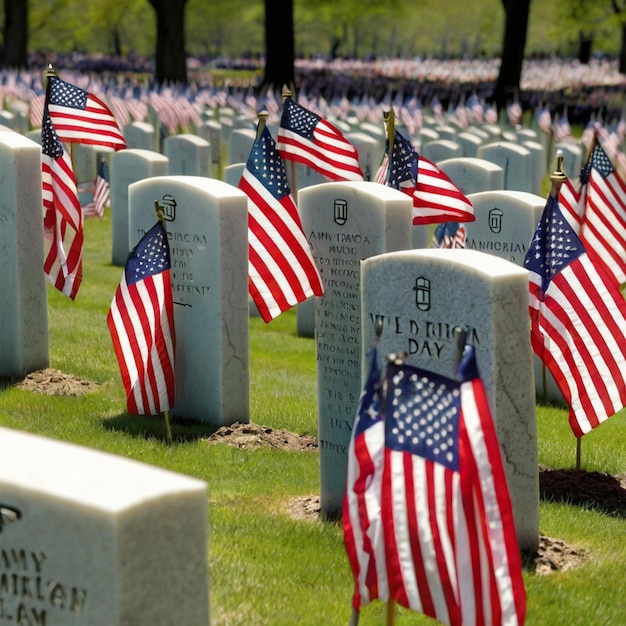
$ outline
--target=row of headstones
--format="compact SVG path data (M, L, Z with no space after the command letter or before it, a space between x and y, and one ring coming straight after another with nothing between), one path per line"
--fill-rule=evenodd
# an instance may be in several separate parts
M329 515L338 513L345 484L345 465L350 429L361 387L364 350L372 344L371 318L390 320L382 352L406 350L415 363L451 376L451 336L454 326L470 327L500 435L519 527L520 541L525 546L537 540L537 507L527 505L537 497L536 439L534 417L535 396L527 308L527 272L509 260L498 260L478 249L465 251L411 250L411 198L376 182L316 184L300 191L299 202L303 225L325 283L326 295L315 300L320 460L322 508ZM197 176L156 176L130 184L128 230L131 248L155 221L154 201L167 205L167 228L170 241L177 338L177 404L171 414L218 425L249 420L249 330L247 276L247 196L223 181ZM16 134L0 135L0 168L13 182L5 186L2 220L13 227L2 230L3 267L1 288L5 329L0 348L1 375L18 376L48 365L46 290L43 280L41 250L32 248L32 241L42 240L38 145ZM471 199L480 215L483 195L488 211L499 210L501 223L512 220L514 233L534 228L544 201L518 192L503 192L491 198L484 192ZM361 261L372 258L372 264L403 261L393 273L410 281L410 286L386 291L394 282L383 269L384 279L368 283ZM512 233L506 241L506 258L522 253L531 237L527 236L516 245ZM426 292L439 293L435 306L424 308L422 297ZM335 220L334 210L340 204L349 219ZM396 250L405 256L390 259L379 255ZM495 239L483 249L500 252Z
M303 225L326 284L326 294L315 302L320 471L322 511L329 516L339 515L344 491L348 443L365 370L365 350L374 344L376 322L383 324L378 353L406 352L408 362L452 378L456 359L454 328L467 328L469 341L474 344L503 453L520 548L537 548L539 510L536 421L527 301L527 272L512 262L475 250L411 250L412 200L400 192L371 182L318 184L302 191L300 201ZM2 597L2 615L20 622L63 624L71 617L93 624L207 624L206 484L101 453L3 429L0 438L2 505L7 524L3 529L2 565L32 591ZM171 413L217 424L248 419L247 197L232 185L208 178L163 176L132 183L130 190L130 230L134 244L154 222L153 200L174 199L175 211L168 211L167 231L171 244L177 339L177 392L180 402ZM41 233L39 191L31 172L39 163L39 149L26 139L0 142L0 170L10 172L9 154L19 151L25 154L16 159L15 184L6 191L2 220L16 227L2 231L3 267L1 292L27 306L11 315L20 336L32 343L33 331L44 336L45 290L41 289L40 255L31 244ZM0 350L3 362L7 353L23 356L22 368L46 365L28 360L26 346L9 345ZM343 220L335 220L335 207L341 203Z

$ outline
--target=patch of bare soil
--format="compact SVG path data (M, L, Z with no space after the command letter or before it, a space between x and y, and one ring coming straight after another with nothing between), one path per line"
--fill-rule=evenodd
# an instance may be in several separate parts
M21 381L17 385L18 388L27 390L47 395L82 396L98 388L98 384L88 381L79 378L71 375L65 374L55 369L48 368L30 373Z
M275 429L251 423L247 425L237 422L229 426L222 426L207 439L212 443L222 443L243 449L253 449L265 446L291 451L317 451L317 439L309 435L299 435L283 429Z

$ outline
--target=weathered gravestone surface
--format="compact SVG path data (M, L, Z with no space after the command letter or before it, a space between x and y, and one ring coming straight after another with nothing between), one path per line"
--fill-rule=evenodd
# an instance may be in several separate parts
M118 151L111 157L110 180L110 195L112 230L112 265L125 266L131 247L129 237L129 206L128 201L129 185L140 180L156 176L166 175L168 171L168 159L156 151L137 149L126 149Z
M504 141L498 141L498 142L487 144L480 147L477 152L478 158L486 159L502 167L503 171L503 188L509 190L531 192L533 182L532 165L532 159L530 151L526 148L515 143Z
M155 128L150 123L144 122L134 122L124 127L123 132L128 149L140 149L153 151L157 151L158 143Z
M207 503L207 487L205 482L135 461L31 434L0 428L0 506L2 510L0 529L0 623L33 626L170 626L174 624L205 626L209 623Z
M384 152L384 147L381 149L379 141L369 134L362 132L350 132L345 135L347 140L351 142L356 149L358 153L359 164L364 175L365 180L373 180Z
M421 155L426 158L436 163L444 160L463 156L463 149L459 143L450 139L439 139L422 144L421 149Z
M0 317L3 327L0 337L0 376L19 378L30 372L47 367L49 362L47 291L43 268L44 263L41 183L41 149L38 144L17 133L0 133L0 225Z
M363 327L362 354L374 344L377 320L383 325L378 350L381 360L390 353L407 353L407 362L454 379L456 361L455 328L460 327L468 332L468 341L475 346L480 374L485 386L498 434L512 500L518 539L521 548L535 550L538 546L539 497L535 400L533 385L528 307L528 272L514 264L477 251L457 249L399 251L367 259L362 264L361 292Z
M546 164L546 155L545 150L542 144L536 141L524 141L520 144L529 151L531 155L531 174L532 178L531 187L527 190L532 193L541 194L543 179L547 172L545 162Z
M210 177L212 168L211 159L211 151L209 142L197 136L189 134L178 134L166 138L163 143L163 153L168 160L168 175L175 175L204 176Z
M224 172L223 179L226 183L235 187L238 187L241 177L245 168L246 164L245 162L241 162L228 165L224 167Z
M248 233L247 196L237 188L215 179L190 176L163 176L137 182L130 186L130 237L132 247L156 221L155 200L164 208L166 228L170 245L176 338L176 406L171 410L172 415L220 426L249 422Z
M387 251L411 248L412 199L402 192L376 183L364 182L333 182L306 188L299 192L299 207L303 228L324 283L325 295L315 299L315 308L318 404L318 438L320 454L321 509L323 516L334 517L340 516L345 488L348 446L361 388L361 306L360 302L361 260Z
M483 141L477 134L467 131L463 131L458 134L456 140L462 148L464 157L477 157L478 148L482 145Z
M471 194L467 197L473 204L476 221L466 224L467 236L465 244L466 248L482 251L510 261L523 267L526 253L546 204L545 198L531 193L498 190ZM534 356L533 361L537 397L558 404L564 404L564 399L550 372L545 372L540 360Z
M459 188L466 195L482 191L499 189L503 189L503 171L500 166L487 160L474 157L451 158L440 162L438 166Z
M231 131L228 142L228 148L227 163L230 164L241 162L247 162L249 156L256 137L256 130L249 128L236 128Z

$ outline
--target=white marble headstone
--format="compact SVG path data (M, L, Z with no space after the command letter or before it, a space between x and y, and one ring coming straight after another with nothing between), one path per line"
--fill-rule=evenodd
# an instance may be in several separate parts
M177 134L166 138L163 142L163 153L168 160L168 175L175 175L204 176L210 177L212 168L211 159L211 151L209 142L202 138L191 134Z
M475 221L466 225L467 236L465 244L466 248L482 251L510 261L523 267L526 253L546 204L546 199L538 195L522 192L497 190L471 194L468 197L474 208ZM550 373L545 372L538 357L533 357L533 365L535 372L535 382L537 397L558 404L564 404L563 396Z
M215 179L190 176L161 176L137 182L130 186L130 239L133 246L156 221L155 200L164 208L166 229L170 246L176 337L176 403L171 415L219 426L249 421L248 208L247 196L237 188Z
M421 144L421 155L435 163L448 159L462 157L463 155L463 149L457 141L449 139L441 139Z
M360 302L361 260L390 250L409 249L411 244L412 199L404 193L380 184L364 182L333 182L302 189L299 194L299 207L303 228L322 278L325 290L324 297L315 298L315 310L318 400L318 438L320 454L321 508L323 514L334 517L340 514L345 487L348 445L361 389L361 307Z
M502 167L503 171L503 183L504 189L518 191L531 192L533 183L532 157L530 151L526 148L515 143L504 141L493 142L480 147L477 152L478 158L486 159Z
M528 309L528 272L516 265L481 252L459 249L401 251L373 257L363 261L361 292L363 328L362 354L375 343L377 322L383 324L378 349L381 367L386 354L406 352L408 363L454 379L457 355L455 327L467 330L467 340L475 346L479 371L485 386L498 434L512 500L519 545L525 549L536 549L538 545L539 498L537 437Z
M446 173L465 195L478 192L499 189L503 189L503 171L501 167L487 160L474 157L465 157L461 158L454 158L441 161L438 165L441 170Z
M256 130L249 128L236 128L231 131L228 141L228 148L227 163L230 164L241 162L247 162L256 137Z
M3 518L0 531L0 623L33 626L170 626L174 624L206 626L209 620L207 486L205 482L122 457L0 427L0 502Z
M0 334L0 376L19 378L30 372L48 367L49 359L47 290L43 267L44 262L41 181L41 149L39 145L18 133L0 133L0 209L0 318L3 328Z
M153 151L157 151L158 143L155 128L150 123L144 122L138 122L136 121L124 127L123 132L128 149L140 149Z
M367 133L361 132L350 132L345 135L346 139L355 147L358 153L359 164L366 180L373 180L384 152L384 147L381 149L379 141Z
M117 152L111 157L110 180L111 213L112 229L112 265L125 266L131 247L129 239L129 206L128 201L129 185L140 180L156 176L166 175L168 171L168 159L160 153L151 150L133 149L125 149Z

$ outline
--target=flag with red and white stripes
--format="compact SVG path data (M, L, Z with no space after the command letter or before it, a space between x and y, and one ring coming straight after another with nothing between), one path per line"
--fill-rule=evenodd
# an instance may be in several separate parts
M445 173L436 165L416 152L411 142L396 130L391 151L388 140L385 154L374 180L400 190L413 197L413 224L418 225L445 222L470 222L475 220L471 202Z
M390 599L451 626L482 624L494 626L524 624L526 596L510 498L499 446L485 391L478 374L473 346L467 346L458 370L460 382L405 364L389 363L386 378L385 441L381 507Z
M531 338L533 349L552 374L570 408L569 421L574 434L578 439L626 406L626 304L618 286L605 270L603 265L594 261L562 213L557 200L550 195L525 259L525 266L529 271L529 309L531 321Z
M364 180L364 175L359 164L357 150L334 125L290 99L286 98L284 102L280 125L278 130L276 146L282 159L299 162L318 172L330 180L339 181L349 180L358 181Z
M344 542L354 578L353 609L358 610L376 599L385 601L389 598L381 512L381 493L384 452L384 423L380 408L382 388L381 375L377 360L377 352L375 348L369 350L370 370L359 403L349 447L347 469L347 485L343 505Z
M110 190L108 168L106 161L102 160L98 168L98 172L93 185L93 201L82 207L84 217L97 217L101 218L104 214L105 208L110 206Z
M303 230L296 206L291 194L283 163L268 129L264 127L260 135L255 141L238 186L248 197L249 277L249 292L263 320L269 322L286 310L310 297L323 295L322 281L314 261L310 247Z
M107 317L107 321L127 398L127 410L129 414L154 415L173 407L175 403L175 334L169 246L163 223L159 222L148 231L129 255L122 278L114 296Z
M607 271L619 285L626 282L626 184L615 168L599 141L596 140L588 166L583 171L581 182L586 188L580 237L590 256L604 264Z
M108 146L116 150L126 148L126 142L113 114L104 102L96 96L53 75L48 80L46 104L57 135L62 142L87 144Z
M69 154L65 150L55 131L54 126L46 110L42 122L41 144L42 148L41 166L42 170L42 193L44 216L44 271L47 281L64 294L74 300L82 280L83 228L83 220L76 183Z

